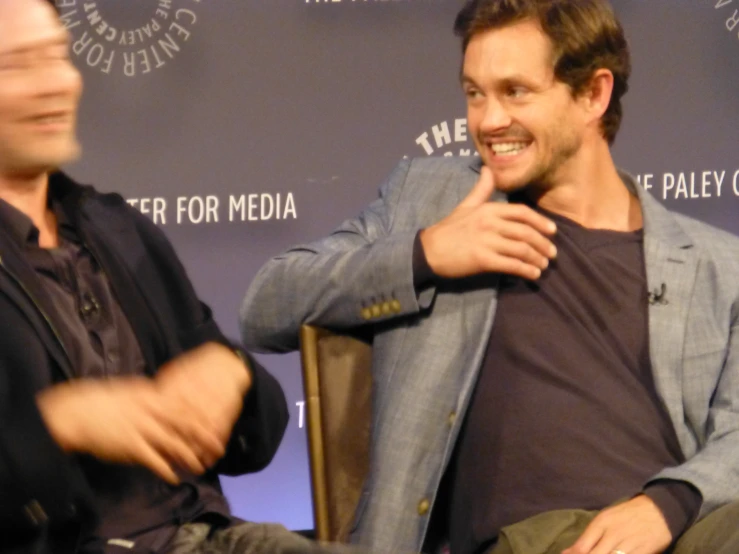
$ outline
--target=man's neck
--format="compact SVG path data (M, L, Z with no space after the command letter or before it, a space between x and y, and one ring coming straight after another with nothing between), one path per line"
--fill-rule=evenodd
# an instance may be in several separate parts
M534 199L540 207L568 218L587 228L620 231L634 231L642 228L643 224L641 206L637 197L632 194L619 175L610 153L607 143L600 141L590 148L584 147L559 170L554 185L548 187Z
M20 211L30 218L39 231L39 245L44 248L52 248L58 246L57 226L56 219L53 213L48 207L48 190L49 176L46 172L35 176L21 177L0 175L0 198Z

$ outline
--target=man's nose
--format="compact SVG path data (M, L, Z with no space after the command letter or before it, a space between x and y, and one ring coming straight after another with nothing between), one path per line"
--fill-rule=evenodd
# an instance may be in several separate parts
M493 97L489 97L486 104L484 116L481 123L481 131L488 133L493 133L500 130L507 129L511 124L511 118L504 106L499 101Z
M76 96L80 91L82 86L80 73L71 62L62 62L37 69L35 76L34 91L37 96Z

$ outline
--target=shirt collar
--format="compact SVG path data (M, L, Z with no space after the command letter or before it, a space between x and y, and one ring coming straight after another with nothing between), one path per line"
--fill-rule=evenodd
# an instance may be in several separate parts
M39 231L30 218L23 212L4 200L0 199L0 227L7 232L20 247L24 247L29 244L38 245ZM61 182L65 177L59 173L50 175L48 191L48 205L54 213L57 219L59 232L67 238L74 238L76 234L74 225L62 202L65 192Z

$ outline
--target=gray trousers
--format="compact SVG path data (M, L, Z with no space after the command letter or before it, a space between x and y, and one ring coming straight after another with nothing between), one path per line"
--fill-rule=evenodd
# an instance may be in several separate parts
M166 550L166 554L368 554L366 550L359 547L335 543L319 543L287 530L283 525L244 522L228 528L213 530L210 524L204 523L187 524L181 527Z
M541 514L502 529L497 542L486 554L560 554L565 549L573 545L598 512L579 510L558 510ZM739 502L734 502L717 510L701 520L688 529L669 552L673 554L739 554Z

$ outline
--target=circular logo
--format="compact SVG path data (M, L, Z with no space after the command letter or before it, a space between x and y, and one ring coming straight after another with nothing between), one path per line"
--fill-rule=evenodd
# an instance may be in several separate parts
M415 140L417 147L415 156L478 156L479 154L468 135L466 118L457 118L432 125L421 133Z
M63 24L71 35L71 51L81 63L104 74L120 74L132 78L147 74L164 67L180 54L198 22L197 9L201 0L100 0L96 1L74 0L55 0Z

